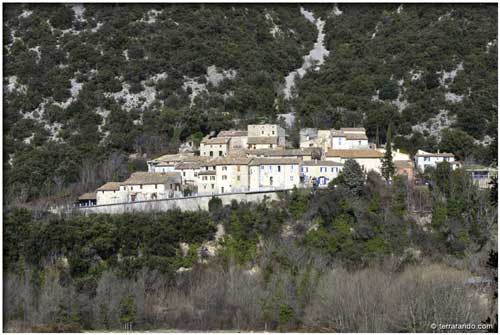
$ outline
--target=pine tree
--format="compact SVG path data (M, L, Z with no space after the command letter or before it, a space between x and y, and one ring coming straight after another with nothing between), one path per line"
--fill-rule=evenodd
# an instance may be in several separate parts
M392 148L391 129L391 125L389 125L387 130L386 141L385 152L384 157L382 160L382 165L381 172L382 170L382 175L387 181L391 180L395 172L395 169L393 161L392 152Z

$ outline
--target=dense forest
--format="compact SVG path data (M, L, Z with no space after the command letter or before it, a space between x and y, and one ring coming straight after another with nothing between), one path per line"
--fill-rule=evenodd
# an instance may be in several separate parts
M399 176L389 185L375 172L365 176L356 161L349 161L341 175L324 190L294 190L278 200L252 204L238 203L222 206L219 198L211 199L209 212L181 212L176 210L160 213L109 215L72 216L39 215L24 209L15 209L5 214L4 223L4 321L9 331L63 331L129 329L232 330L289 330L368 332L430 331L430 323L479 323L494 319L496 308L494 285L482 290L467 284L471 277L494 278L496 254L488 255L496 244L497 216L497 191L479 190L463 170L452 170L447 162L428 172L429 186L416 187Z
M117 180L145 167L144 158L176 151L180 143L189 138L197 140L210 131L233 127L242 129L249 122L281 122L280 114L294 115L295 123L286 127L292 144L296 141L299 127L310 126L332 127L365 126L371 142L384 143L386 126L392 121L396 146L412 154L418 149L451 151L461 160L490 164L496 155L497 127L497 8L494 4L373 4L303 5L325 22L325 46L330 52L321 66L311 68L302 78L297 76L291 99L285 99L283 93L285 77L303 64L303 58L312 49L318 34L317 27L301 13L299 4L273 5L200 4L186 5L152 4L6 4L4 8L3 32L4 78L4 203L9 204L33 203L42 199L53 203L93 189L104 181Z

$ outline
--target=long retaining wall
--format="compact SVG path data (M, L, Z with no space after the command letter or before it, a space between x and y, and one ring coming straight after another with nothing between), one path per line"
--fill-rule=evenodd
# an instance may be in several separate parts
M203 195L180 198L162 199L122 203L115 204L99 205L88 207L76 207L71 209L72 212L87 214L96 213L100 213L117 214L131 212L142 212L165 211L176 208L182 211L187 211L208 210L208 204L213 195ZM229 205L234 199L238 202L257 202L265 199L274 200L278 200L279 194L289 191L287 188L282 190L262 191L218 194L214 195L222 200L222 205Z

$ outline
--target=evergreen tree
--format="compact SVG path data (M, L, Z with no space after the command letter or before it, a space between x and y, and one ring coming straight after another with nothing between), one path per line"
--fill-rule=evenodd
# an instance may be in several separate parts
M347 189L347 194L354 197L361 195L363 188L365 180L365 176L363 171L360 165L354 159L349 159L345 161L343 170L342 171L337 179L339 179L339 185Z
M391 180L395 172L395 169L393 161L392 152L391 126L389 124L386 137L386 142L384 158L382 160L382 175L387 181Z

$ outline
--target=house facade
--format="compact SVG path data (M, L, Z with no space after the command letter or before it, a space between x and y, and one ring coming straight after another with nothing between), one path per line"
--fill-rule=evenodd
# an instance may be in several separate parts
M110 204L127 202L127 198L126 193L120 192L120 188L121 182L109 182L96 189L96 200L98 205Z
M415 164L417 168L420 172L424 172L426 168L431 167L436 167L437 163L446 162L450 163L453 170L461 166L455 159L454 155L450 153L442 153L438 151L437 153L432 153L426 152L422 150L418 150L415 156Z
M236 150L246 149L248 144L248 133L247 131L237 130L226 130L224 131L220 131L217 137L228 138L230 139L229 144L229 151L232 152Z
M216 184L218 193L243 192L248 191L250 182L249 177L249 167L248 165L252 159L245 157L227 157L222 159L218 159L214 162L216 169Z
M182 179L180 174L176 172L159 173L141 172L135 172L126 180L120 185L120 191L125 193L128 202L163 199L170 198L179 197L182 195L181 188Z
M273 145L276 147L280 147L284 148L286 143L285 134L285 130L281 127L275 124L263 124L259 125L247 125L248 144L249 148L254 149L259 149L274 148L268 145ZM260 142L255 138L277 138L271 143L262 143L262 139Z
M492 178L497 177L498 173L497 168L488 167L480 165L468 165L464 167L470 175L474 183L480 188L491 188L491 184Z
M366 172L374 171L381 174L381 169L383 154L377 150L363 149L345 149L341 150L331 149L326 154L326 160L340 163L344 164L346 160L351 159L355 160Z
M322 160L311 160L309 161L303 161L300 166L301 181L305 186L310 187L314 186L323 187L327 187L329 182L337 177L343 168L343 164L338 162Z
M214 137L210 138L207 136L200 142L200 155L203 157L224 157L228 155L229 151L229 146L230 138L224 137Z
M299 168L301 160L288 158L284 159L260 158L255 158L249 163L250 175L250 190L265 190L280 189L298 187L300 183L300 170Z

